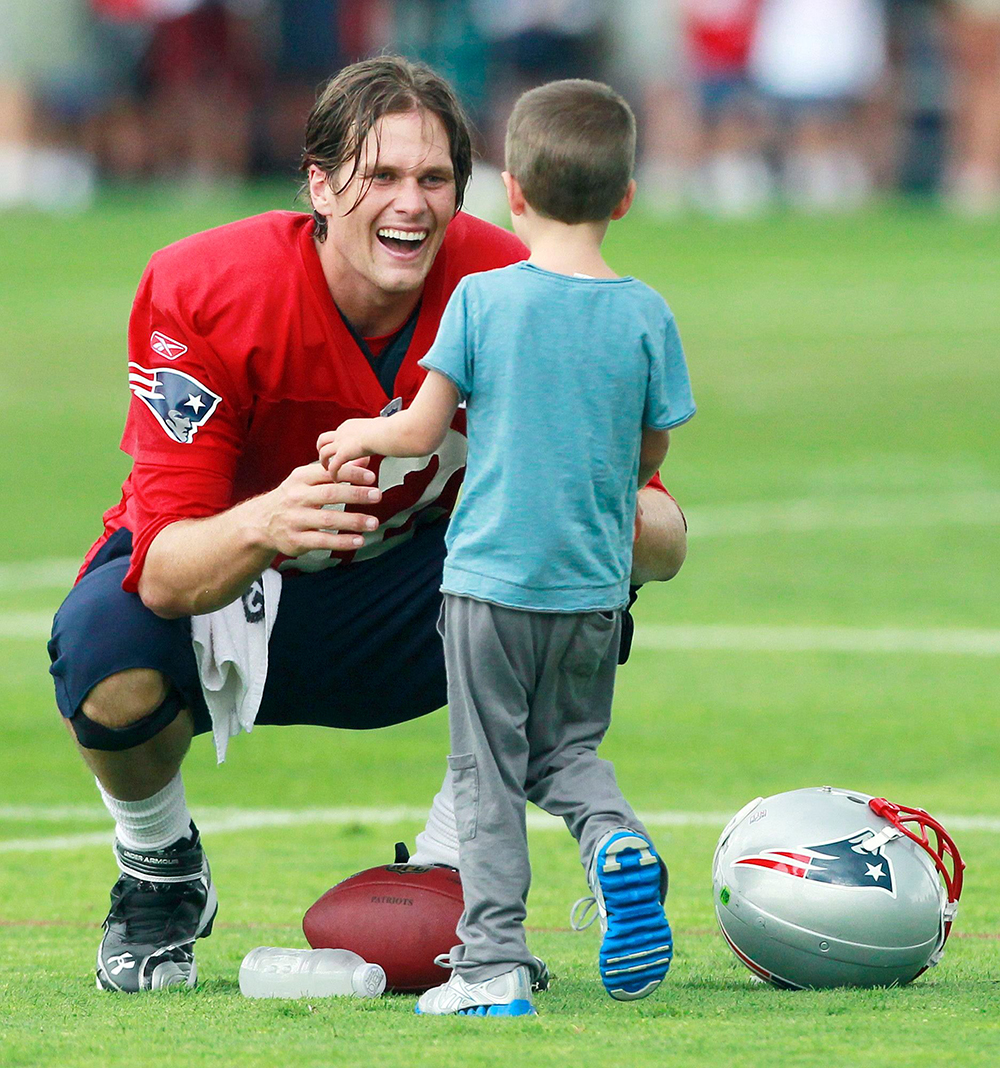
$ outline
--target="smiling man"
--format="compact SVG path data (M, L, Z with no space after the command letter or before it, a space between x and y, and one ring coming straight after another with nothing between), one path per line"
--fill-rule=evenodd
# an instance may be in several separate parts
M133 459L132 471L55 622L49 648L58 704L115 822L118 877L97 958L97 984L102 989L136 991L196 983L193 941L210 933L218 904L198 834L187 807L179 768L194 734L213 731L221 758L230 735L255 724L310 724L365 730L417 718L445 704L445 672L437 622L446 521L456 501L465 461L464 412L458 411L443 445L431 456L351 467L334 483L316 460L316 438L350 417L379 415L410 403L425 376L417 364L435 337L445 304L462 276L516 262L527 254L513 234L459 212L472 165L466 121L449 85L429 69L387 56L348 67L325 86L308 120L304 166L313 213L272 212L187 238L153 255L140 283L129 324L129 385L133 395L121 446ZM684 556L684 521L670 496L657 486L640 491L634 580L671 578ZM447 782L418 841L423 860L456 861L457 839ZM238 678L237 694L216 682Z

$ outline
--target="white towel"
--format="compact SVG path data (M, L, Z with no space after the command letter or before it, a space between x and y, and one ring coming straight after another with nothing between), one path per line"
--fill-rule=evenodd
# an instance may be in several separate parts
M211 716L218 763L224 762L229 739L242 731L251 731L259 709L268 672L268 644L280 600L282 577L275 569L267 569L239 599L216 611L191 618L192 640L204 695Z

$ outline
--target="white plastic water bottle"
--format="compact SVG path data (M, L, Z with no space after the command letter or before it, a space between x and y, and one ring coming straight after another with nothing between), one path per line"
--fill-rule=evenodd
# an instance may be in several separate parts
M240 990L245 996L257 998L287 998L345 996L377 998L385 989L386 977L381 965L366 963L356 952L340 949L292 949L276 947L260 947L248 952L241 965L239 975Z

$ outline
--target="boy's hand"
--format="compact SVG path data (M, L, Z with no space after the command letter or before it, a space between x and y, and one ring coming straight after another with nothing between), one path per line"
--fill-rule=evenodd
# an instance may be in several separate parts
M364 429L369 420L363 419L350 419L341 424L336 430L325 432L318 437L317 446L320 462L335 480L339 477L343 465L353 461L362 460L366 463L370 451L364 440Z

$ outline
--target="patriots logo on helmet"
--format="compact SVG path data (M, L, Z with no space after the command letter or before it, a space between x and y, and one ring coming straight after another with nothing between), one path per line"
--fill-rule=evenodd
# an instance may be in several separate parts
M876 835L869 827L850 836L817 845L784 849L776 848L741 857L733 862L734 866L765 868L789 876L851 888L879 889L895 897L895 883L892 865L881 844L873 850L865 848L865 844Z
M206 423L221 402L221 397L190 375L175 369L160 368L148 369L130 361L129 384L132 393L147 406L168 436L180 444L190 444L198 430Z

